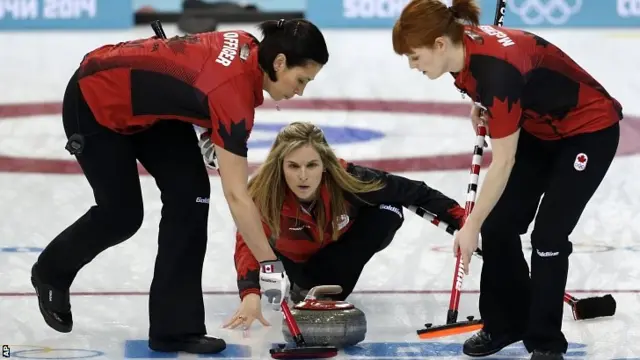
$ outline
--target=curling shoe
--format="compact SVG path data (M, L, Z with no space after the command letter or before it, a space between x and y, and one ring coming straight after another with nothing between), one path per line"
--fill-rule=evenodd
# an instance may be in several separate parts
M463 353L468 356L479 357L495 354L504 348L512 344L522 340L522 336L517 336L510 334L503 334L497 335L490 334L484 330L481 330L465 341L463 345Z
M533 360L564 360L564 358L562 354L561 353L551 352L542 351L538 350L534 350L530 359Z
M72 332L73 322L70 303L70 297L68 289L63 290L57 289L47 284L43 283L38 274L37 263L32 266L31 282L36 292L40 311L47 325L59 332L66 333Z
M226 342L222 339L201 335L199 336L190 336L179 339L165 340L149 339L148 346L151 350L159 352L183 352L195 354L213 354L221 352L226 349Z

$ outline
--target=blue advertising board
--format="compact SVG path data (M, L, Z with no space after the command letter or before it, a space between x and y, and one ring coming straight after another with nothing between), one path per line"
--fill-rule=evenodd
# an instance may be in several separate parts
M528 27L597 28L640 27L640 0L509 0L505 17L505 26L516 27ZM410 0L307 0L306 16L322 28L391 28L404 7ZM477 0L482 10L481 24L492 24L494 19L496 0ZM442 1L450 5L452 0Z
M183 0L0 0L0 30L14 29L18 30L31 29L119 29L133 26L134 11L148 6L158 11L167 11L176 12L181 10ZM640 0L508 0L505 26L522 27L605 28L627 28L640 27ZM307 17L323 28L390 28L409 0L246 0L242 3L254 4L264 11L304 11ZM481 24L492 24L496 0L477 0L482 10ZM451 0L443 0L444 3L450 4ZM215 2L221 0L204 0L208 2Z
M0 30L53 29L111 29L128 28L132 26L134 21L131 0L0 0Z

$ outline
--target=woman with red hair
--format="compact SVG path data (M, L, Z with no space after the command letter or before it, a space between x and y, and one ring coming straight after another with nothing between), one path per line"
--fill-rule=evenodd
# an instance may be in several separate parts
M591 75L558 47L537 35L525 31L479 24L480 10L474 0L454 0L450 8L438 0L412 0L403 10L393 29L393 46L396 54L408 56L410 68L419 70L431 80L447 73L451 74L456 88L473 102L471 117L474 127L484 123L491 139L492 158L472 213L456 236L454 251L460 250L466 273L481 233L483 256L479 307L485 325L481 331L465 342L463 352L470 356L486 356L497 352L509 344L522 340L534 359L562 359L567 349L567 342L562 332L563 299L572 247L569 238L589 201L605 176L617 150L622 107ZM526 233L537 211L537 216L531 237L532 253L530 270L522 252L520 236Z

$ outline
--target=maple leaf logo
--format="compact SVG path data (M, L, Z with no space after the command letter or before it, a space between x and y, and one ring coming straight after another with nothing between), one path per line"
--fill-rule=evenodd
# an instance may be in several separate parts
M251 252L239 233L236 233L236 239L235 252L234 256L239 285L240 285L240 282L251 283L259 282L259 269L260 265Z
M218 133L223 143L223 147L236 154L246 156L247 150L247 141L251 132L247 127L247 122L244 118L237 122L231 121L230 123L228 133L226 126L222 123L218 130Z
M521 110L521 105L519 99L512 100L508 97L505 97L504 100L498 97L495 97L492 104L488 108L488 112L491 118L500 120L503 119L508 119L514 111L518 111Z
M551 43L545 39L535 34L525 31L523 31L524 34L530 37L535 40L537 46L545 47L545 48L551 45Z
M191 35L185 35L183 36L175 36L167 40L167 46L175 53L185 54L186 45L190 44L195 44L199 42L199 38L195 36Z
M576 157L574 164L574 168L578 171L582 171L586 169L588 158L586 154L584 153L579 153Z
M256 262L258 261L254 262L250 261L252 262L245 262L245 266L241 266L241 267L237 269L238 275L240 279L252 280L259 277L259 264Z

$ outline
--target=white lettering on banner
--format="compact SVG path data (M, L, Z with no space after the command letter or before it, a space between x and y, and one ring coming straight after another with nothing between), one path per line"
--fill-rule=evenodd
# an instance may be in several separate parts
M404 7L408 4L409 0L343 0L343 16L347 18L394 18L400 15Z
M45 0L41 1L37 0L0 0L0 19L7 17L17 20L34 20L42 16L43 19L76 19L84 17L94 18L97 13L97 0ZM42 11L40 11L40 5L42 5Z
M224 40L224 44L221 51L216 59L216 62L221 64L227 68L235 58L238 48L238 36L239 36L237 32L228 32L223 34Z
M11 18L17 20L22 20L37 19L39 14L38 9L38 0L0 0L0 19L7 18Z
M571 16L579 13L582 6L582 0L524 0L520 1L511 1L508 7L512 12L518 15L525 24L532 25L543 24L545 21L554 25L562 25L566 23ZM588 0L594 2L601 2L609 0Z
M494 36L498 38L498 42L504 47L515 45L515 44L505 33L487 25L482 25L478 27L482 30L482 31L491 36Z
M90 18L95 18L97 11L97 0L44 0L42 17L45 19L78 19L87 16Z
M617 0L617 12L619 16L624 18L635 17L640 17L640 0Z

